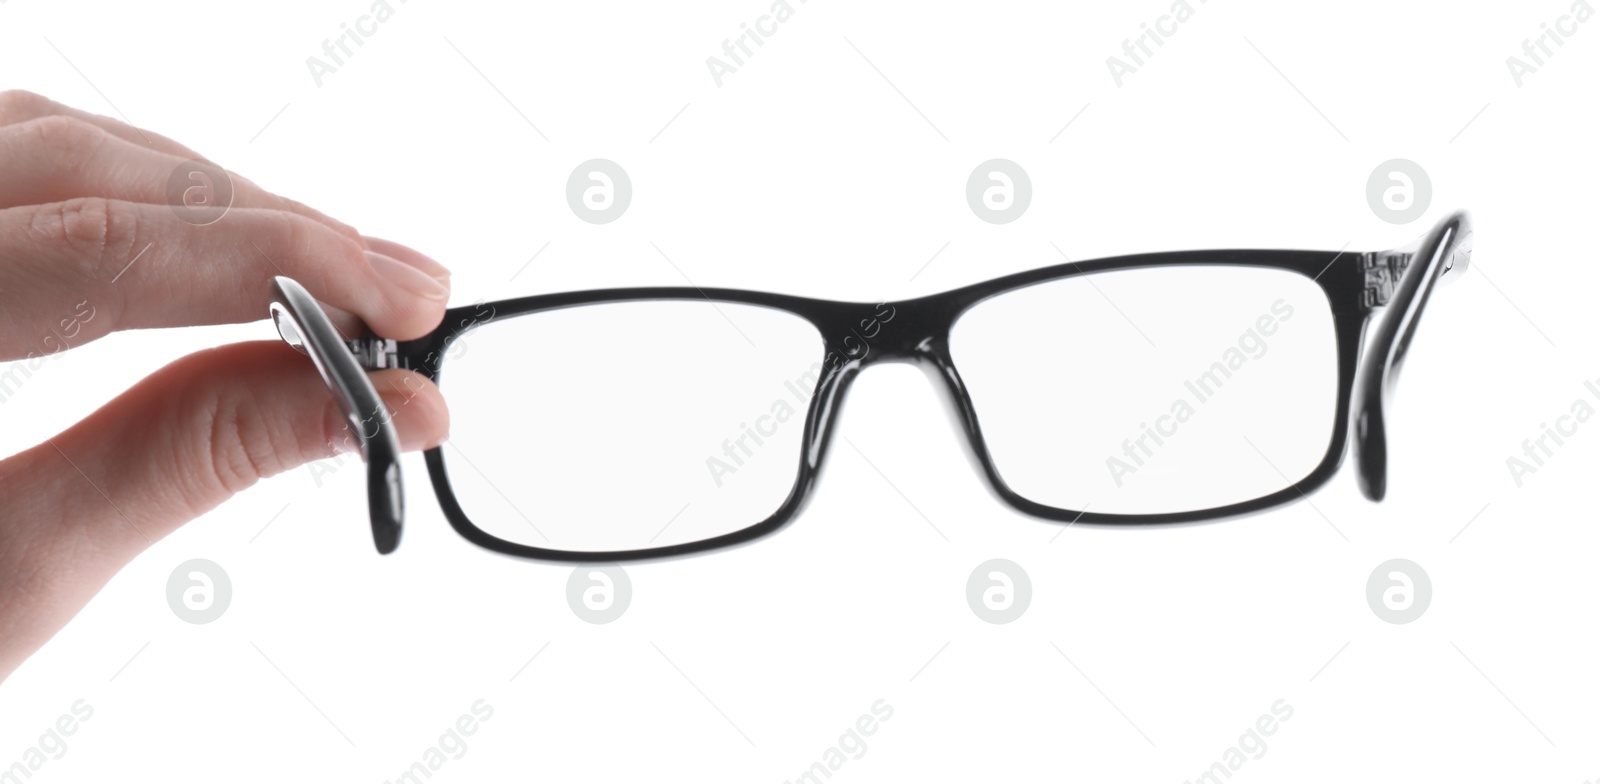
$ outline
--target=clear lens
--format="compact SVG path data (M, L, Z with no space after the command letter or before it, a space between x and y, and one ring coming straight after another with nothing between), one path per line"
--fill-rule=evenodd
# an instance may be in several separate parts
M967 385L988 447L1003 480L1021 496L1052 507L1112 514L1157 514L1200 510L1253 500L1277 492L1306 477L1322 460L1331 441L1337 402L1337 350L1331 307L1319 286L1307 277L1278 269L1206 265L1162 267L1097 273L1056 280L1008 292L977 304L959 319L951 334L953 360Z
M463 335L448 352L441 367L441 386L452 413L451 439L442 449L451 485L468 518L487 533L513 543L567 551L596 552L653 548L703 540L747 528L771 516L789 495L797 477L806 412L822 369L822 339L811 323L786 312L761 307L704 301L642 301L584 306L491 320Z

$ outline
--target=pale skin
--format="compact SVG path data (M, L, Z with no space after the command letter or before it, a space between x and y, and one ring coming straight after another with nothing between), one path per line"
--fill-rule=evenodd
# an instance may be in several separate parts
M271 276L283 274L300 281L345 330L363 321L380 335L401 340L421 337L441 322L448 297L449 271L425 255L394 242L363 236L353 228L232 174L235 195L231 209L217 222L200 227L181 220L166 201L166 180L177 165L202 156L165 137L20 91L0 92L0 363L62 350L61 329L73 331L69 345L78 346L117 330L251 322L267 316ZM153 543L263 478L348 449L352 443L332 396L307 358L276 339L223 345L184 357L151 374L68 429L0 462L0 680L4 679L62 628L120 569ZM448 434L448 413L436 386L409 370L371 372L407 452L437 446ZM0 408L0 421L26 415L13 400ZM94 317L74 319L85 302Z

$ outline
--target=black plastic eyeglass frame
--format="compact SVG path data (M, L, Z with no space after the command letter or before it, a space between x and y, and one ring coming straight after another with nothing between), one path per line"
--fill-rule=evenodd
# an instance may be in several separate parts
M1444 219L1416 243L1401 249L1366 253L1292 250L1218 250L1153 253L1071 262L1014 274L893 305L894 336L877 343L857 342L854 349L828 352L806 416L798 474L787 498L768 518L743 529L701 541L651 548L602 552L540 548L502 540L476 526L462 508L451 485L441 447L424 454L435 493L451 526L469 541L498 553L548 561L615 562L677 556L741 544L777 531L801 512L817 481L843 397L856 375L866 366L885 361L913 362L931 373L965 435L969 453L995 495L1012 508L1040 518L1089 525L1148 525L1215 520L1263 511L1307 496L1337 473L1353 432L1359 487L1370 500L1383 500L1387 485L1386 408L1418 322L1437 282L1461 274L1470 260L1472 231L1467 213L1457 212ZM1256 267L1289 271L1311 278L1327 296L1334 318L1339 385L1336 414L1327 452L1307 476L1276 492L1248 501L1193 511L1140 515L1110 514L1048 506L1022 497L1006 485L988 452L976 411L949 351L949 330L965 311L985 299L1034 284L1099 272L1183 265ZM422 339L398 342L374 337L343 341L311 296L292 279L277 277L271 313L284 339L309 355L341 404L369 467L368 495L375 544L380 553L391 553L398 545L404 516L397 442L384 405L363 371L393 367L410 368L439 383L441 365L452 342L490 321L570 307L647 300L704 300L768 307L800 316L822 333L862 335L879 306L732 289L681 287L626 288L545 294L448 309L441 325ZM1370 317L1384 312L1363 359L1361 343Z

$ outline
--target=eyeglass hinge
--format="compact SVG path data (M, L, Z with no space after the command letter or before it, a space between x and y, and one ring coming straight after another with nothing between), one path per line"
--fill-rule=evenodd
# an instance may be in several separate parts
M1399 252L1366 253L1362 258L1361 267L1364 281L1363 296L1363 307L1369 309L1385 306L1389 303L1414 254Z
M396 340L377 338L360 338L346 342L362 369L373 370L403 367Z

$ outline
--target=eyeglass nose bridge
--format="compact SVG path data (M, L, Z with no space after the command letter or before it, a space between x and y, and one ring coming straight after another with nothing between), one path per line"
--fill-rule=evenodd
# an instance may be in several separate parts
M858 369L883 362L922 364L936 362L949 330L950 316L929 297L898 302L883 301L875 304L853 304L844 306L817 325L827 340L829 353Z
M818 419L811 434L810 463L818 471L837 419L836 415L861 370L880 363L911 364L923 370L950 423L961 437L963 454L975 470L986 479L986 489L994 496L1006 501L1008 490L988 457L987 447L966 385L949 351L949 332L960 309L949 302L930 297L894 303L849 306L817 325L827 334L841 335L828 348L844 359L825 376L819 387ZM876 318L859 318L863 308L872 308Z
M829 345L830 355L844 360L836 363L832 388L825 391L835 398L844 396L861 370L880 363L913 364L925 371L952 422L968 441L972 458L981 465L984 447L966 385L956 368L949 349L949 333L958 310L946 300L928 297L898 302L847 306L818 325L827 334L841 335ZM863 312L872 313L871 317L861 318Z

